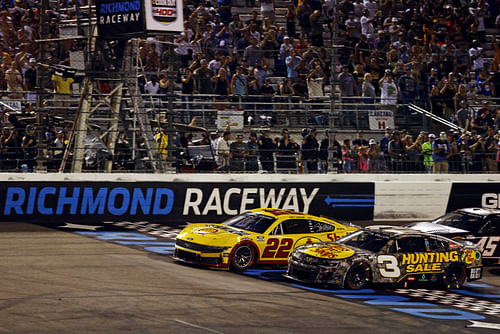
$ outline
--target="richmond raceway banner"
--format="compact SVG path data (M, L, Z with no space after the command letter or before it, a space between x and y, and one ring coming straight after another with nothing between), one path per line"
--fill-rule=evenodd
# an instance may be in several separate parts
M98 31L100 37L123 37L125 38L131 35L144 33L144 1L140 0L131 0L127 1L113 0L96 0L96 8Z
M447 212L462 208L473 207L479 207L495 209L500 207L500 183L491 182L489 183L454 183L453 182L447 207Z
M220 222L227 218L254 208L265 207L282 208L340 219L345 221L360 220L372 220L374 208L374 183L261 183L225 182L221 183L143 182L0 182L0 221L20 221L46 219L85 222L99 222L105 220L140 221L145 220L173 226L191 222Z

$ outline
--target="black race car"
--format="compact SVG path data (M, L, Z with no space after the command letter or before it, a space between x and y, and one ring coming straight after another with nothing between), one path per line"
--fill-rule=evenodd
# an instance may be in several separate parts
M455 239L464 239L472 242L478 245L482 251L483 263L488 264L500 264L500 210L495 209L473 208L466 208L453 211L430 222L421 222L409 224L406 227L429 233L440 235Z

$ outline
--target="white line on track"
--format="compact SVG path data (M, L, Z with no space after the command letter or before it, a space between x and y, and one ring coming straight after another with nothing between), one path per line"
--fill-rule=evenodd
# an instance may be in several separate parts
M223 334L225 333L205 327L197 325L181 320L177 319L172 319L175 321L179 323L180 323L196 328L200 329L213 333L219 334Z

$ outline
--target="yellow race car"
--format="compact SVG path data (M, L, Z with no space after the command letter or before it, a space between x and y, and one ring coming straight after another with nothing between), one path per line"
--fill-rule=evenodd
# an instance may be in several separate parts
M288 258L294 249L305 244L323 241L334 241L359 229L350 223L345 225L329 219L283 209L259 208L231 218L220 224L192 224L184 228L179 234L176 239L174 259L185 262L220 268L230 268L237 271L244 271L253 265L260 264L287 264Z

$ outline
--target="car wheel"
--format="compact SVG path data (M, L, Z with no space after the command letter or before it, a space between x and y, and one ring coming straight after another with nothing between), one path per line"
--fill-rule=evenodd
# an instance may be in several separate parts
M361 289L367 286L371 281L371 270L368 264L360 262L353 265L349 270L346 275L345 280L345 286L350 289L356 290Z
M253 248L247 244L239 245L234 252L231 263L231 268L237 271L244 271L251 267L254 262L255 255Z
M445 271L443 278L443 284L446 289L458 289L462 286L465 281L466 277L466 268L462 264L454 263L449 266Z

